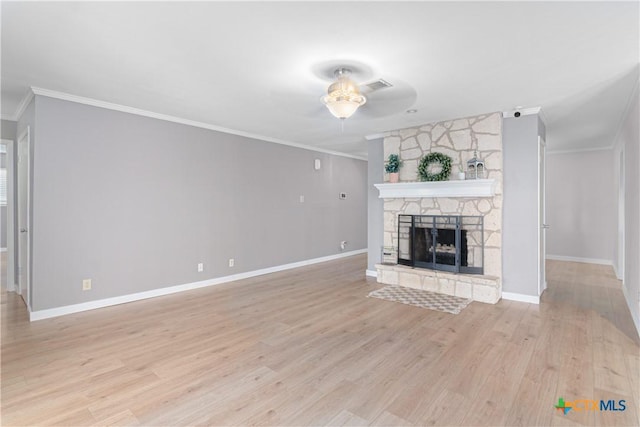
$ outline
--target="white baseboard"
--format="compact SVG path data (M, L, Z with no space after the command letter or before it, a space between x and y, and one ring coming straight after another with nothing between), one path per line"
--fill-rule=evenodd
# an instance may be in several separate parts
M42 310L32 311L29 313L30 321L34 321L111 306L191 290L235 281L262 275L301 267L360 254L367 253L369 249L364 249L351 251L308 260L246 272L212 279L173 286L142 292L65 306Z
M622 274L619 273L621 273L619 268L618 267L615 263L613 263L613 267L614 271L615 274L617 279L622 281L624 279Z
M623 283L622 289L625 300L629 308L632 318L634 324L639 337L640 335L640 313L637 311L634 312L632 305L634 303L630 297L629 297L627 289L625 285ZM640 309L640 307L637 307L637 309Z
M516 301L529 303L536 304L540 303L540 296L534 296L516 293L506 292L502 292L502 299Z
M377 278L377 271L375 270L371 270L367 269L365 273L366 275L367 276Z
M613 260L600 259L588 258L576 257L557 255L546 255L546 259L550 260L575 262L584 263L596 264L613 266Z

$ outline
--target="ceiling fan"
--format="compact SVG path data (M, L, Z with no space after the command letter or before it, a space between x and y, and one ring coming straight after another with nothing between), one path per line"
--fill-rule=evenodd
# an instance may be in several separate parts
M386 116L402 111L414 103L416 96L415 90L405 84L394 85L387 80L380 78L358 86L351 78L352 70L347 66L340 66L333 71L335 81L327 88L327 94L321 98L321 103L325 105L333 116L343 120L352 116L357 111L362 111L358 115L369 118Z
M322 97L321 101L335 117L343 120L353 115L359 107L366 103L366 97L361 95L359 87L349 78L351 70L347 68L337 68L334 73L336 81L329 86L327 90L328 94Z
M298 85L294 90L290 84L299 82L289 80L286 89L271 92L272 101L279 107L297 115L313 118L329 117L333 116L343 120L349 117L353 120L381 118L405 111L414 104L417 96L415 91L411 86L399 79L384 78L372 79L373 71L368 67L362 64L346 61L339 63L333 62L320 64L312 68L313 74L319 78L305 86ZM368 82L358 85L359 78Z

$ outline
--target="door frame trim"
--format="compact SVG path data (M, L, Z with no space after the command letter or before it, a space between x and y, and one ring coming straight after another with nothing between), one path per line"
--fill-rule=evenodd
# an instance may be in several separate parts
M537 209L538 225L539 228L537 241L538 255L538 295L541 295L547 287L546 276L543 272L546 267L546 230L544 226L546 219L546 184L546 141L542 136L538 135L537 153L538 163L538 181L537 185L538 193ZM540 255L544 251L543 256ZM544 153L541 155L541 150ZM544 276L544 284L543 281L543 274Z
M617 187L618 193L618 213L617 218L618 222L616 231L618 235L617 248L617 259L615 265L613 265L617 279L621 280L624 288L625 256L625 203L626 181L625 172L626 174L626 155L624 146L622 146L619 152L616 160L618 163L618 189Z
M28 310L31 311L31 235L32 231L31 216L31 156L31 147L32 149L30 125L18 136L17 148L18 153L17 172L17 179L16 184L17 194L18 218L16 218L16 224L19 232L20 216L20 197L26 197L26 220L28 232L26 240L26 255L25 266L26 270L25 274L26 298L25 302ZM20 177L20 145L26 138L26 152L27 157L26 168L26 194L21 195L21 186L19 181ZM19 261L21 249L18 244L17 256ZM20 287L19 279L20 275L18 273L18 285L21 295L23 290ZM18 237L19 244L20 237Z

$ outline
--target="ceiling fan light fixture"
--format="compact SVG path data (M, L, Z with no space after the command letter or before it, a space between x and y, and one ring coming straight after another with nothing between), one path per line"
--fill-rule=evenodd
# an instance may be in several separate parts
M323 97L323 101L332 115L340 119L344 119L348 118L353 115L362 103L357 102L349 100L342 100L326 99L330 97Z
M328 108L332 115L340 119L344 119L348 118L354 114L358 108L366 103L366 97L361 95L357 85L349 78L350 70L343 68L339 68L334 73L337 80L328 87L328 95L322 97L321 102Z

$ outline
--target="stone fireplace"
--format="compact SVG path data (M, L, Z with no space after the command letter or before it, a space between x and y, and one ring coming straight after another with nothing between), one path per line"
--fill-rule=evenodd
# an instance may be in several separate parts
M384 247L393 247L398 254L398 264L376 264L378 282L428 290L494 304L501 298L502 259L502 118L500 112L430 124L418 127L391 132L384 137L384 152L385 160L391 154L399 154L403 166L400 170L400 183L386 183L377 185L384 202ZM451 157L453 165L450 181L432 182L418 182L418 163L423 156L431 152L441 152ZM485 164L485 180L457 180L457 167L473 158L475 151ZM456 234L449 231L456 228L452 218L475 218L475 224L482 223L481 232L475 229ZM406 229L407 219L415 224L415 218L421 218L417 238L414 230L411 238L401 235ZM415 253L407 254L418 246L433 247L434 242L438 246L416 258Z

